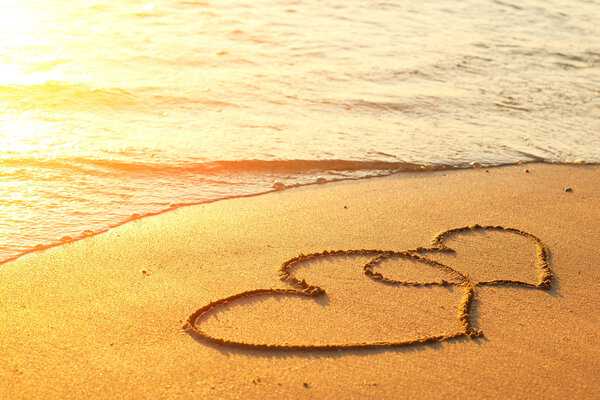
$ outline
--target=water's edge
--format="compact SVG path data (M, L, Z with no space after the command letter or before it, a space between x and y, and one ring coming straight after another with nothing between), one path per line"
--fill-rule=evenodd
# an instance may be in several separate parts
M483 169L487 170L520 165L525 166L539 164L572 166L576 167L585 166L599 166L600 163L580 161L574 162L566 162L528 161L526 162L521 162L482 166L476 162L470 166L424 166L420 169L408 170L398 170L366 176L356 177L347 177L336 179L331 179L324 182L320 181L296 184L255 193L228 196L196 202L174 204L167 208L158 211L142 214L134 214L120 222L95 232L85 231L82 235L72 238L68 241L60 240L43 245L39 245L2 260L0 260L1 265L14 261L26 255L62 245L68 244L102 234L130 222L176 210L185 207L207 204L227 200L253 197L295 188L347 181L354 181L386 177L394 175L422 173L436 173L452 171L461 171L475 169Z

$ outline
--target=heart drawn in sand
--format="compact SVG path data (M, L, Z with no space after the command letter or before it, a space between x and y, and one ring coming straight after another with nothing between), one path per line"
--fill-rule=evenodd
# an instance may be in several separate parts
M280 268L281 279L293 287L289 289L259 289L242 292L210 303L194 312L188 319L185 329L198 340L219 345L240 348L266 350L333 350L367 348L387 348L439 342L458 337L476 338L484 335L482 331L474 328L471 313L471 308L477 286L509 285L519 287L525 287L549 290L553 276L549 267L549 252L545 244L535 236L522 230L500 226L487 226L473 225L447 230L435 236L430 247L421 247L414 249L401 251L372 249L336 250L307 254L301 254L284 262ZM233 302L240 299L257 299L280 296L295 296L318 298L326 293L325 289L294 277L291 270L300 263L326 257L355 255L370 256L370 260L362 266L364 274L369 278L387 285L414 287L454 286L462 289L462 298L457 307L457 318L462 329L439 335L423 336L405 340L319 344L253 343L228 339L209 335L201 329L202 322L208 317L229 306ZM529 240L535 245L536 255L535 265L539 280L535 283L506 279L499 279L483 281L474 281L466 275L449 266L421 254L456 253L444 243L459 233L484 233L490 231L503 232L519 235ZM374 272L374 268L384 261L393 257L413 260L441 270L452 277L451 281L444 280L424 282L391 279L378 272Z

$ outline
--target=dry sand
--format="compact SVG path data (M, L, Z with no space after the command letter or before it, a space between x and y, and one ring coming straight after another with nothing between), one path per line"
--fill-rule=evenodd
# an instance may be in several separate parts
M0 266L0 398L406 398L599 398L600 394L600 167L531 164L499 168L398 175L384 178L320 185L190 207L135 221L95 237L32 254ZM256 289L293 289L278 276L281 263L300 254L343 249L405 250L431 246L432 237L444 230L476 224L516 228L537 237L547 246L553 279L549 290L506 285L474 287L475 298L468 312L472 329L484 332L480 338L459 337L434 343L395 347L328 350L308 349L301 350L237 348L205 342L182 328L192 313L213 301ZM466 283L450 271L434 267L436 262L448 265L474 283L508 279L537 285L540 279L539 252L531 238L500 230L474 230L450 235L445 242L456 253L421 252L430 262L394 254L371 268L388 280L417 282L456 282L448 286L396 286L368 278L362 268L375 254L336 255L311 259L293 266L291 276L324 289L327 294L313 298L297 294L266 293L230 302L199 319L197 326L212 337L239 343L306 346L409 341L466 330L458 317Z

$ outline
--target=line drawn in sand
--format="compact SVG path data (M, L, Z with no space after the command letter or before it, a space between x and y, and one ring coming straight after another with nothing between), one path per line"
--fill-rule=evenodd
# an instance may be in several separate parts
M391 348L438 342L460 337L477 338L483 336L483 331L474 328L472 318L472 306L477 286L490 286L505 285L550 290L553 276L549 266L549 252L547 247L539 238L522 230L500 226L488 226L472 225L447 230L433 237L432 247L423 247L402 251L372 249L336 250L307 254L301 254L284 262L280 267L281 279L294 288L290 289L259 289L246 291L214 301L195 311L188 319L184 328L187 332L198 340L222 346L260 350L333 350L371 348ZM419 287L450 286L463 287L463 296L457 307L457 316L462 330L439 335L418 337L406 340L322 344L252 343L221 338L209 335L200 328L202 320L238 299L248 299L269 296L287 295L315 298L326 294L325 289L294 277L290 270L300 263L325 257L345 255L365 255L373 257L362 267L365 275L371 279L390 285ZM449 266L421 255L417 253L453 253L457 252L444 244L445 240L459 233L465 232L486 232L497 231L521 235L534 243L536 250L536 266L538 273L538 280L536 284L515 280L502 280L474 281L464 274ZM373 270L380 262L395 257L416 260L449 273L456 281L445 280L426 282L420 282L390 279Z

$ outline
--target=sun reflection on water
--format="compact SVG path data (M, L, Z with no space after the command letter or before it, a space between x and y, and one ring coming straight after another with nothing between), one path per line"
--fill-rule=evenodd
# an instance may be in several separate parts
M25 7L22 1L9 1L3 1L0 7L0 25L2 28L0 31L0 39L3 43L15 48L23 48L29 46L35 46L37 43L41 33L35 28L40 26L40 22L47 17L47 13L39 8Z

